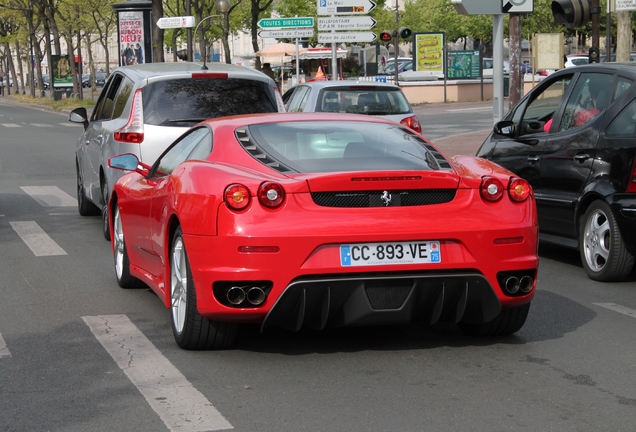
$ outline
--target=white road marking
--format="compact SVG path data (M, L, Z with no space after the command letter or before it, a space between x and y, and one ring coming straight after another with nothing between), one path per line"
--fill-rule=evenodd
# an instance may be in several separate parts
M0 335L0 358L5 357L11 357L11 355L1 334Z
M484 107L475 107L471 108L464 108L452 109L444 110L447 112L456 112L475 111L482 111L486 109L488 109Z
M125 315L102 315L100 316L84 316L84 320L98 340L141 393L155 412L159 415L170 431L212 431L234 428L222 415L169 361L136 327Z
M593 304L613 311L632 317L632 318L636 318L636 310L612 303L593 303Z
M22 127L23 126L13 123L2 123L2 126L10 128Z
M12 221L10 223L14 230L21 238L27 246L31 249L35 256L52 256L67 255L67 253L54 241L48 236L36 222L32 221Z
M83 125L74 123L69 122L65 122L67 123L59 123L59 125L70 127L79 127Z
M20 188L43 206L52 207L66 207L77 206L77 201L75 198L64 192L55 186L24 186Z
M33 123L31 123L32 126L39 127L49 127L52 125L47 124Z

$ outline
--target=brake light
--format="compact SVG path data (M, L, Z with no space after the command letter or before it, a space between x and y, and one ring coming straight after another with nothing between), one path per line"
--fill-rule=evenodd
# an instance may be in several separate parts
M509 184L508 188L508 192L510 199L514 202L522 202L526 200L529 196L531 192L531 187L527 181L523 179L519 178L512 177Z
M236 210L240 210L245 209L249 205L251 201L251 197L248 188L240 184L230 184L225 190L224 196L226 205L230 208Z
M259 202L264 206L270 208L275 208L280 206L284 202L285 196L285 191L283 187L279 184L274 182L265 182L260 185L257 195Z
M423 132L422 131L421 125L418 118L415 115L410 117L403 119L400 123L419 133Z
M480 193L482 197L485 201L491 202L495 202L499 201L502 197L504 192L504 188L502 182L498 178L486 176L482 178L482 183L480 187Z
M626 193L636 193L636 162L635 160L631 175L629 180L627 189Z
M225 73L211 72L207 73L203 72L197 72L199 73L195 73L191 74L192 78L206 78L223 79L227 79L229 74Z
M135 144L141 144L144 139L143 114L142 93L142 89L138 89L133 96L132 106L127 124L122 128L114 132L113 136L116 141Z

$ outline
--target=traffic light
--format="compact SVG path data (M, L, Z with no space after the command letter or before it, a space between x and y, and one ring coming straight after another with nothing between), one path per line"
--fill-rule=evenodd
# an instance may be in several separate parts
M589 63L599 63L600 61L600 52L599 48L595 47L591 47L589 50Z
M570 28L576 28L584 26L591 20L592 0L553 0L551 6L553 15L557 23L565 25Z
M180 59L186 61L188 60L188 56L187 49L183 49L176 52L176 56Z
M380 33L380 40L383 42L391 42L393 37L392 32L386 30Z
M406 27L400 27L398 31L399 36L403 39L405 39L409 38L412 34L412 30Z

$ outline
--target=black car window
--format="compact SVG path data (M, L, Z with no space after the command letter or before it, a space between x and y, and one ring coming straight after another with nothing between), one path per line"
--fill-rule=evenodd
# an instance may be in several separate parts
M582 126L592 119L599 115L606 109L608 104L613 81L613 76L609 74L595 73L582 73L577 80L575 85L569 98L558 130L562 131Z
M630 88L633 82L632 80L622 77L618 77L616 87L613 96L612 101L616 100L619 97L628 89Z
M604 134L608 137L628 137L633 138L636 134L636 99L631 102L618 114L607 128Z
M105 89L101 93L91 117L91 121L100 120L111 120L114 106L115 97L124 77L117 73L109 82Z
M520 136L531 133L535 133L549 130L553 117L558 110L564 96L567 92L573 75L565 75L548 84L549 85L535 95L531 94L532 99L524 99L515 109L512 115L512 119L518 126L517 132Z
M163 80L150 83L142 88L143 100L144 122L151 125L170 126L189 126L205 119L242 114L278 112L278 107L274 87L263 81L234 78L190 78Z
M167 150L155 163L149 176L166 176L172 173L178 165L187 160L203 160L210 154L212 147L211 130L206 127L200 127L190 131L184 135Z
M134 82L125 76L122 83L120 86L115 99L115 104L113 113L111 118L119 118L122 114L126 105L132 94L134 86Z

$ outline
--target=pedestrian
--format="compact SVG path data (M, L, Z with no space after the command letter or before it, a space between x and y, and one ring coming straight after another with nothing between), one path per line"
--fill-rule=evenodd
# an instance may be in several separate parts
M264 63L261 69L261 71L271 78L276 81L276 79L273 71L271 68L271 64L269 63Z

